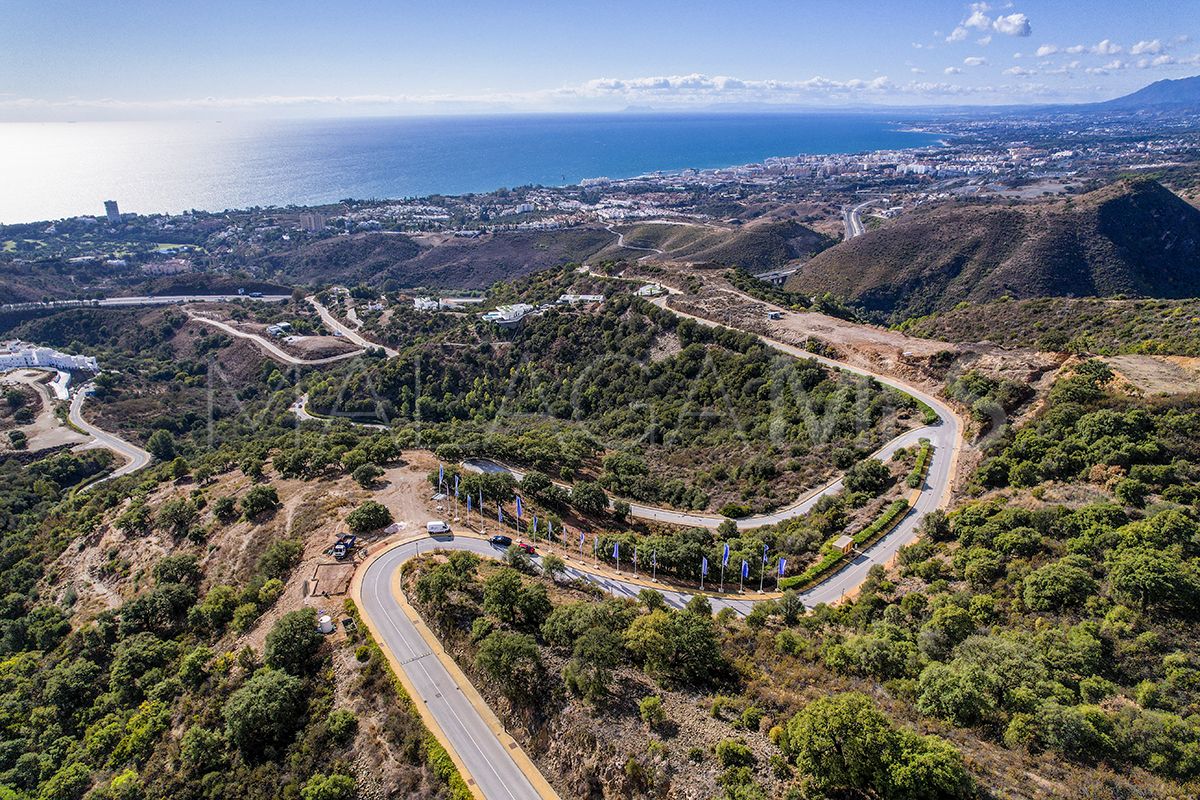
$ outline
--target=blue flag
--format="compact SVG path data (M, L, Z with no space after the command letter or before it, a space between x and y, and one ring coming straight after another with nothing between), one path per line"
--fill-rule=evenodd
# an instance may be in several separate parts
M459 497L459 475L455 473L454 480L454 495L456 499Z
M778 563L778 574L781 578L784 574L786 565L786 559L781 557Z
M743 560L742 563L742 569L741 573L743 578L749 577L749 566L747 561Z
M612 555L615 559L619 559L619 543L614 543Z
M763 552L762 561L764 565L768 562L768 558L767 554L769 549L769 544L763 544Z
M466 500L466 505L468 513L472 510L472 496L468 494Z
M727 566L729 561L730 555L730 549L728 543L725 543L723 550L723 555L722 566Z
M633 555L633 562L636 566L638 553L636 546L635 547Z
M497 507L498 521L502 524L504 520L503 515L502 506L497 502Z
M547 537L553 537L554 532L553 531L552 521L548 519L547 524Z
M439 471L438 484L439 488L443 485L444 481L444 465L439 462Z
M478 500L478 505L481 514L484 507L484 501L482 489L480 487L478 495L479 499Z
M538 531L538 520L536 514L533 515L533 520L532 524L533 528L533 533L536 535Z
M579 536L579 540L581 548L585 542L586 537L585 533L581 530Z
M708 562L706 557L702 557L701 572L702 576L707 576L708 572Z
M516 513L517 519L520 520L522 516L523 510L521 497L518 495L515 496Z
M656 556L656 551L652 551L652 565L656 568L657 563Z

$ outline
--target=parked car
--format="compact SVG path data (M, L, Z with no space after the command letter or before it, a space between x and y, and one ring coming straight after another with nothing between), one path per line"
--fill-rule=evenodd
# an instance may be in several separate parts
M496 535L490 538L490 543L494 546L507 548L513 544L513 541L511 537L504 535Z
M523 541L518 543L518 546L521 550L530 555L534 555L536 552L535 548L533 545Z
M450 533L452 528L444 521L440 520L432 520L426 523L427 534L436 535Z

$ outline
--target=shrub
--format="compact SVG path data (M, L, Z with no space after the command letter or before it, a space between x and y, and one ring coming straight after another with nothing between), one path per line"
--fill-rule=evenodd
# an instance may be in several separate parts
M386 506L374 501L366 501L351 512L345 520L352 533L363 534L383 529L393 522L393 516Z
M268 666L299 676L307 675L313 670L316 654L322 643L322 638L317 629L316 609L307 608L286 613L274 625L266 638L264 652L265 661Z
M662 724L666 721L666 715L660 697L651 695L644 698L639 702L639 714L643 722L651 728L655 728Z
M276 509L279 505L279 499L276 489L269 485L255 485L240 499L240 506L243 516L247 519L253 519Z

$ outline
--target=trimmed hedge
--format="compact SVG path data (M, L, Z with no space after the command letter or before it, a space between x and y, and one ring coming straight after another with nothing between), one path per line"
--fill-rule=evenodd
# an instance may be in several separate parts
M818 561L811 565L801 574L780 580L778 586L780 590L803 588L815 582L840 565L844 558L844 554L833 549L833 538L822 547ZM895 501L873 522L852 537L856 546L861 548L870 544L891 530L909 509L908 501L902 498Z
M918 453L914 467L907 477L906 484L909 488L918 488L923 484L933 451L933 447L929 439L921 438L921 448Z

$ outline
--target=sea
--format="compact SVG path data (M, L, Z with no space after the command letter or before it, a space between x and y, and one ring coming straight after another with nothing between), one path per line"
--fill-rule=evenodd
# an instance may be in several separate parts
M569 186L589 177L627 178L652 172L736 166L782 155L849 153L934 145L936 135L905 130L895 118L869 113L737 113L675 114L625 113L619 114L361 118L307 120L0 123L0 224L103 214L103 200L116 200L122 212L177 213L190 209L213 211L260 206L315 205L350 198L362 200L482 192L523 185Z

